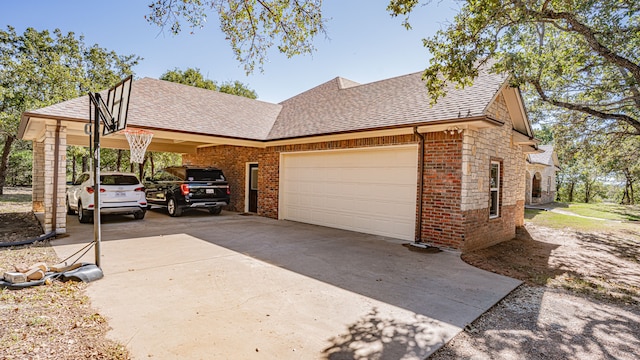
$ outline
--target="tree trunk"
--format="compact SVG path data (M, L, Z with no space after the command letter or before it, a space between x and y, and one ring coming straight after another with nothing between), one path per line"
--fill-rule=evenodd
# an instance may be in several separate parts
M121 171L121 166L122 154L123 150L122 149L118 149L117 152L116 167L116 171L119 172Z
M591 198L591 195L592 183L588 181L585 181L585 195L584 200L585 203L589 203Z
M573 181L569 183L568 201L569 202L573 202L574 193L575 181L574 183Z
M88 157L87 155L83 155L82 158L82 172L84 172L88 171L88 165L87 163Z
M142 182L144 178L144 168L148 158L148 153L144 158L142 163L140 163L138 167L139 169L139 178Z
M72 157L72 182L75 182L76 177L77 173L77 161L75 153Z
M154 162L153 153L149 153L148 158L149 156L150 164L150 168L151 176L152 178L155 174L155 166Z
M629 184L630 184L629 180L628 168L625 168L623 171L625 178L625 186L623 192L623 196L621 200L620 204L625 205L626 205L630 204L629 193Z
M2 195L6 180L7 171L9 154L10 154L12 145L15 140L15 137L10 135L6 135L5 140L4 146L0 160L0 195Z

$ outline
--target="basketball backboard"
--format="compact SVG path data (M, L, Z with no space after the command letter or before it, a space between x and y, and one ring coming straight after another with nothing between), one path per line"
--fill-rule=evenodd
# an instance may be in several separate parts
M103 135L111 134L126 129L128 108L130 97L132 80L132 76L129 76L123 80L108 91L106 106L112 118L112 124L105 124L103 131Z

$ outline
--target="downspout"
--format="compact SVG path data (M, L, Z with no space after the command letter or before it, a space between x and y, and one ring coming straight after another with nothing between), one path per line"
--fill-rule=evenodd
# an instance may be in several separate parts
M61 123L59 119L56 124L55 136L54 145L54 159L53 180L52 219L52 231L56 232L57 228L57 205L58 189L59 159L59 155L60 135Z
M423 211L422 206L424 175L424 155L425 141L424 136L418 132L417 127L414 127L413 130L415 135L420 139L418 169L420 174L418 182L419 186L418 195L418 219L416 224L416 228L415 243L422 243L422 213Z

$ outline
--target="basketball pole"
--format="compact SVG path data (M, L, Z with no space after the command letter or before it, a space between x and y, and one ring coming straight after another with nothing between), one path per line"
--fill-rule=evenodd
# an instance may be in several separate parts
M94 134L93 139L93 164L94 186L94 206L93 219L94 231L95 253L95 265L101 269L101 227L100 204L100 122L100 113L99 102L101 101L101 97L99 93L94 93L95 102L94 105L94 117L93 130Z

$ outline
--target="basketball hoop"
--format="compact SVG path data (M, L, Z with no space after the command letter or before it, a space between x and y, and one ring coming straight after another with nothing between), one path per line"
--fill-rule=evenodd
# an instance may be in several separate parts
M153 136L153 133L149 131L138 129L126 129L122 131L126 137L130 147L130 162L135 162L141 164L144 162L145 151L150 143Z

